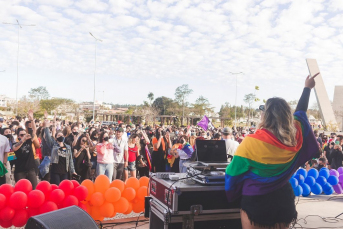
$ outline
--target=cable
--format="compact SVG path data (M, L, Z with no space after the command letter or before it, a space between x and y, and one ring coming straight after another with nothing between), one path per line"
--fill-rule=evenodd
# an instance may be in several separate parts
M333 223L338 223L342 222L343 224L343 219L340 219L332 217L324 217L317 215L307 215L306 217L296 220L290 228L291 229L299 228L306 229L323 229L338 228L342 228L343 226L333 227L305 227L298 223L302 220L305 223L303 224L307 224L307 220L305 220L309 217L317 217L321 218L323 222L328 223L335 224ZM294 225L298 225L301 227L296 226Z

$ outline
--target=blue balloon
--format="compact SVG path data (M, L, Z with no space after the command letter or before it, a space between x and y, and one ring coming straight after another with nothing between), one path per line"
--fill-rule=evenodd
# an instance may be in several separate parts
M295 189L298 185L298 180L294 178L291 178L290 181L289 181L293 189Z
M306 197L310 195L311 191L311 189L309 185L305 183L301 185L301 186L303 190L302 196Z
M327 182L326 178L322 176L320 176L316 179L316 183L317 183L322 186L326 184Z
M322 191L323 191L321 186L317 183L315 183L311 188L311 192L315 194L316 195L318 195L322 193Z
M307 176L311 176L315 178L316 180L318 178L319 174L318 170L314 168L313 168L309 170Z
M294 192L295 196L299 196L302 195L303 191L302 187L299 185L294 189Z
M331 175L327 180L327 182L333 186L333 185L337 185L339 182L339 181L338 177Z
M326 190L324 190L324 192L326 195L330 195L333 194L334 190L332 186L331 188L330 188Z
M307 176L304 182L304 183L309 185L311 188L316 182L316 181L314 177L310 176L308 176L308 178Z
M298 169L296 173L298 175L302 175L305 179L307 177L307 173L306 169L302 168Z
M326 178L327 180L329 178L330 174L329 170L326 168L322 168L319 172L319 176L322 176Z
M298 173L295 177L296 180L297 178L299 185L300 185L304 183L304 176L303 176L299 174Z
M323 191L326 191L330 189L331 187L332 189L332 185L327 182L328 183L325 183L322 187Z

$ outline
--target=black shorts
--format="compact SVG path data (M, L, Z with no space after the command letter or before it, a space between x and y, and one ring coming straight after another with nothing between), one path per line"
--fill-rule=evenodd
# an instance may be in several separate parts
M296 221L297 217L297 213L295 205L295 196L292 187L289 182L281 188L268 194L256 196L242 196L241 207L243 211L245 211L252 225L263 227L270 229L279 228L278 226L279 224L287 226Z

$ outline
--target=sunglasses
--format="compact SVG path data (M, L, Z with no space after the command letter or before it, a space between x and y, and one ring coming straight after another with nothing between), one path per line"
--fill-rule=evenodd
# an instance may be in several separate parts
M21 134L18 136L22 137L26 135L25 134Z
M259 110L264 111L265 111L265 105L260 105L259 108Z

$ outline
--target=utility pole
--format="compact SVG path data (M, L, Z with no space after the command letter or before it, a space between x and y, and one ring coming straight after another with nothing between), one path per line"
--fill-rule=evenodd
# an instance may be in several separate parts
M236 76L236 86L235 101L235 128L236 130L236 125L237 121L236 117L237 105L237 75L241 74L245 74L243 72L233 73L231 72L229 73Z
M94 88L93 103L93 119L95 123L95 89L96 73L96 55L97 41L103 42L101 41L103 40L96 38L90 31L89 33L95 40L95 61L94 76Z
M33 24L28 25L20 24L18 20L16 18L17 23L15 24L11 23L3 22L3 24L13 25L18 26L18 42L17 59L17 76L16 93L16 117L18 113L18 77L19 73L18 75L19 63L19 32L23 25L24 26L36 26Z

